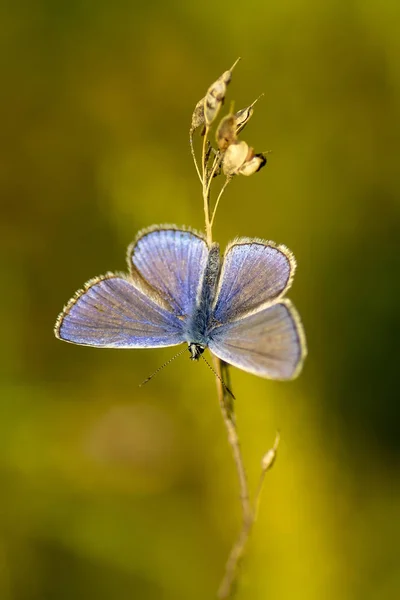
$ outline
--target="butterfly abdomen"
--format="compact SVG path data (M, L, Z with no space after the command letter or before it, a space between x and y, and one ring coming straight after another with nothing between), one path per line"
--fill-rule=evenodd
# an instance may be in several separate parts
M189 343L194 343L206 346L208 345L208 332L212 315L212 305L214 300L217 282L220 270L220 256L218 244L213 244L210 250L203 279L200 285L196 308L188 322L186 333L186 338Z

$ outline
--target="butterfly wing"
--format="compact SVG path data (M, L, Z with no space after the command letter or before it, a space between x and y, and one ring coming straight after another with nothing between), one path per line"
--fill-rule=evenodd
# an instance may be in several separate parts
M303 330L298 314L289 300L283 300L278 303L239 319L216 327L210 334L209 349L219 358L232 365L256 375L272 379L285 380L295 378L300 371L306 352L305 338Z
M156 294L149 295L136 286L130 279L123 276L110 274L88 281L83 290L79 291L70 301L58 318L55 328L55 335L60 339L77 344L111 348L147 348L177 345L184 341L182 335L182 322L168 307L164 306Z
M133 279L140 278L168 302L175 314L180 317L190 316L195 308L197 296L204 273L209 253L208 247L202 235L194 231L188 230L180 230L172 225L163 225L140 232L137 239L128 247L128 263Z
M260 310L275 301L287 291L291 284L296 265L294 257L290 250L284 246L255 239L242 238L235 241L228 246L225 254L214 306L214 317L218 323L224 323L236 319L250 312Z

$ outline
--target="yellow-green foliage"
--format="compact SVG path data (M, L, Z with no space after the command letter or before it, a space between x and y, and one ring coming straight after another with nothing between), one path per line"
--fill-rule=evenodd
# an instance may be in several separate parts
M193 107L210 84L240 55L222 116L233 97L238 111L264 92L246 129L246 141L260 151L272 150L266 167L253 178L235 178L223 195L213 233L222 246L236 236L260 237L289 245L297 257L298 269L291 296L299 310L307 332L309 354L302 377L291 383L272 383L232 369L238 426L252 490L256 486L262 454L271 446L278 427L282 436L277 463L267 477L257 525L244 564L237 600L379 600L399 597L400 512L398 399L399 313L396 291L399 272L399 199L400 59L398 2L329 1L156 3L114 2L33 2L25 0L0 6L1 72L0 113L1 266L2 270L0 420L0 599L5 600L202 600L213 597L240 520L237 482L217 404L214 379L204 363L193 363L184 354L141 390L137 385L175 352L99 350L59 343L51 332L59 309L82 283L100 272L125 270L125 249L138 230L154 223L172 222L203 228L201 191L189 151L188 134Z

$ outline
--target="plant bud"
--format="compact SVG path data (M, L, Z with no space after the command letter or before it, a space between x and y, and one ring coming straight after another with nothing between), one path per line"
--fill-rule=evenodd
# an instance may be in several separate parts
M226 84L219 80L211 86L207 92L204 103L204 109L205 121L207 126L211 125L215 119L221 107L225 97L226 93Z
M240 56L231 68L223 73L209 88L204 100L204 116L206 125L209 126L213 123L224 101L227 87L231 80L233 70L240 58Z
M245 127L252 116L254 112L254 108L253 108L256 103L264 94L261 94L251 105L245 108L238 111L235 115L237 122L237 129L236 133L239 133Z
M237 128L235 115L229 114L222 119L218 127L216 134L216 139L218 146L219 150L224 151L232 144L236 144L236 132Z
M241 166L239 170L239 174L241 174L245 176L249 176L259 171L263 167L264 167L267 161L266 157L261 153L254 155L251 159L247 161Z
M224 174L228 177L238 174L243 165L252 157L252 150L246 142L242 141L229 145L224 155L223 161L222 165Z
M196 105L192 115L192 119L190 132L193 133L194 130L204 123L204 104L205 98L202 98Z
M261 463L262 471L265 472L270 469L273 465L276 459L276 450L274 449L269 449L263 457Z

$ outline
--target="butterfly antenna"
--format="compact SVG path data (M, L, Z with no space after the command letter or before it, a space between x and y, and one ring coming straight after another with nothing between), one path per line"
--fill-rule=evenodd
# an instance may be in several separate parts
M234 400L236 399L233 393L232 392L222 379L202 354L201 357L213 373L218 379L221 383L223 387L228 393L232 398Z
M187 350L187 347L184 347L182 350L168 360L162 365L159 367L148 377L141 383L140 382L139 387L143 386L148 382L156 375L165 367L178 357L183 354L183 352Z

